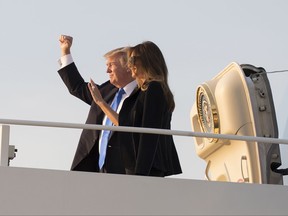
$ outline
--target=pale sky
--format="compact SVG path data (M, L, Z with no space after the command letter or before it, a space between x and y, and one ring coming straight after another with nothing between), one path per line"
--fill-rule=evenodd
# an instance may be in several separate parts
M117 47L137 44L147 40L155 42L160 48L165 56L169 71L169 82L175 98L176 106L172 123L172 130L191 131L190 118L190 111L195 99L197 86L211 79L232 62L244 63L263 67L268 71L288 69L288 42L287 13L288 1L248 0L241 1L227 0L197 0L147 0L143 1L129 0L113 0L107 1L93 0L79 1L73 0L51 1L27 0L0 0L0 22L1 26L0 47L1 101L0 118L10 119L63 122L74 123L85 123L89 106L69 94L57 72L58 66L57 61L60 56L60 51L58 39L60 34L66 34L74 37L72 55L84 79L88 81L90 77L99 84L107 80L103 55L108 51ZM79 129L69 129L23 126L11 126L10 143L18 149L17 157L11 161L11 166L47 169L69 170L71 165L81 132ZM174 136L183 171L179 178L204 179L205 162L196 155L193 137L180 137ZM273 93L280 138L288 139L287 102L286 98L288 73L268 75ZM288 167L288 146L281 145L283 168Z

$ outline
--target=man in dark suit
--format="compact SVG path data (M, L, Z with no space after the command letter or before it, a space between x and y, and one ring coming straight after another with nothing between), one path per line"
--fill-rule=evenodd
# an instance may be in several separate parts
M111 132L110 139L109 139L103 167L99 168L98 162L99 160L99 147L102 135L102 131L94 130L88 130L84 129L82 132L74 158L72 165L71 170L97 172L101 172L125 174L125 169L120 154L120 146L117 137L118 132ZM72 95L80 99L91 106L86 122L86 124L104 124L107 117L99 107L94 102L88 87L88 82L85 82L78 70L71 55L70 49L72 45L73 38L69 36L61 35L60 38L61 57L59 61L60 67L58 72L69 91ZM127 54L125 48L119 48L114 50L113 50L104 55L106 59L107 71L110 80L102 84L97 86L105 101L110 105L113 100L115 95L119 88L124 88L126 94L123 97L117 110L119 113L124 99L130 95L137 85L136 81L132 78L130 70L126 65L127 61Z

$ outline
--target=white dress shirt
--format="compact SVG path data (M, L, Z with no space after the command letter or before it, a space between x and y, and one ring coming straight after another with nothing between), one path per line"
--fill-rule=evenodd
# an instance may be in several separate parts
M70 64L74 62L71 54L67 54L67 55L61 57L58 61L59 65L60 65L60 69L61 69Z

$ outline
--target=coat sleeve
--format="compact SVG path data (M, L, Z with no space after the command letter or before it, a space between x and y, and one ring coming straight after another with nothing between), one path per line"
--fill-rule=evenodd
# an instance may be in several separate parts
M163 128L163 119L167 110L167 104L161 84L157 82L150 82L148 89L144 93L144 97L142 123L141 127L154 128ZM160 135L154 134L142 133L140 135L138 152L135 170L135 173L141 175L148 175L152 167L157 150L159 142Z
M88 104L91 105L93 101L93 99L89 90L87 81L86 83L80 74L75 64L76 63L72 63L59 70L58 72L63 81L71 94L76 97ZM108 93L104 92L115 87L108 81L101 85L97 85L102 95L104 96Z
M86 103L91 105L93 99L90 93L87 85L88 83L84 81L84 80L80 74L75 64L76 63L72 63L63 68L58 71L59 74L69 91L72 95L78 98Z

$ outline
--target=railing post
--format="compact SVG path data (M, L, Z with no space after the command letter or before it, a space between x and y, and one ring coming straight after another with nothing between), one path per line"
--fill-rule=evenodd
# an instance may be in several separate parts
M0 166L8 166L9 160L9 144L10 126L8 125L0 125Z

